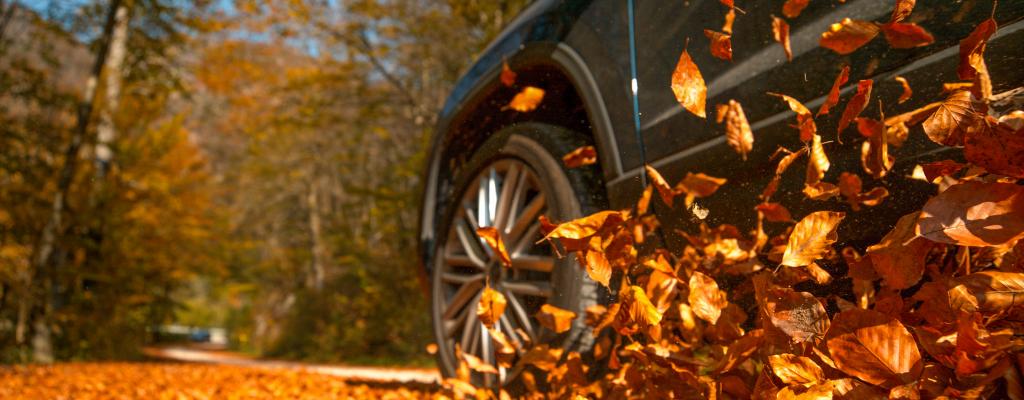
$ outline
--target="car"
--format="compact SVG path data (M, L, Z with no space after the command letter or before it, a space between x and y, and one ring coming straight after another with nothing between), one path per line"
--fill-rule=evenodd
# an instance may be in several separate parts
M540 243L541 214L553 221L565 221L602 210L631 208L645 188L645 165L651 165L672 183L692 171L729 180L714 195L697 201L709 214L698 219L685 207L655 207L662 224L661 237L669 249L681 249L685 239L669 232L730 223L745 231L755 227L760 192L774 178L778 147L794 150L803 147L793 126L795 118L784 102L768 93L791 95L816 112L843 66L850 67L850 80L841 91L844 101L855 91L859 80L874 80L872 101L862 113L872 118L908 112L942 97L942 82L957 82L958 43L993 12L988 2L919 1L911 19L935 36L930 45L905 49L892 48L881 36L846 56L819 46L820 34L845 18L885 22L892 12L894 0L813 1L796 18L789 18L792 60L772 36L773 16L781 13L782 1L737 1L744 11L736 16L732 36L733 61L712 57L704 29L719 30L728 8L718 1L546 1L533 2L499 35L458 82L441 111L431 145L421 206L419 255L429 292L439 368L446 377L455 374L458 350L492 363L500 356L475 315L476 304L485 286L503 292L509 304L495 329L514 341L528 341L584 351L594 345L582 317L587 306L607 302L614 295L588 278L570 254L560 258L547 243ZM865 179L865 187L884 186L891 194L883 204L853 212L840 200L827 206L847 213L836 247L876 244L900 216L918 209L936 190L934 184L913 178L916 165L958 156L928 140L917 126L902 146L891 148L897 162L885 180ZM741 103L756 139L752 150L745 158L727 145L722 125L684 110L670 88L671 76L685 48L707 81L707 109L735 100ZM1019 93L1024 80L1024 0L1001 1L994 15L1000 26L985 50L995 93ZM827 139L832 165L826 179L834 181L841 171L862 172L857 128L836 133L842 102L829 115L816 118L819 133ZM802 173L784 175L775 197L798 217L823 207L804 198ZM558 334L539 326L534 316L544 303L579 313L570 331ZM513 261L505 269L476 235L477 227L497 227ZM537 110L520 113L505 106L526 85L544 89L545 95ZM586 144L596 147L598 163L580 168L566 168L562 156ZM480 377L489 384L505 384L516 379L517 371L499 368L499 374ZM896 103L904 88L894 77L904 77L914 89L910 101ZM504 64L517 74L512 86L500 82Z

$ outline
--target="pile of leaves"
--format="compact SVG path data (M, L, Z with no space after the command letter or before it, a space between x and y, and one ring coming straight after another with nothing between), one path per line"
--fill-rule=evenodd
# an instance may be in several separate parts
M247 367L215 365L144 363L68 363L46 366L18 366L0 369L0 398L14 400L63 399L68 398L85 400L94 399L313 399L358 398L389 399L430 398L435 396L433 387L412 388L377 384L351 383L332 376L289 369L266 369Z
M677 232L688 244L676 253L661 246L659 214L652 213L654 197L669 208L685 207L702 220L707 211L695 206L695 199L713 195L727 180L692 172L673 187L652 167L645 168L650 184L632 209L606 211L556 224L541 218L544 236L560 254L573 254L590 277L613 293L614 303L589 307L584 317L596 340L592 354L581 354L542 344L519 348L502 333L489 328L499 364L517 371L528 396L609 398L729 398L782 399L953 398L1024 397L1021 376L1024 358L1024 227L1024 112L1017 110L998 115L983 53L997 23L990 17L960 42L959 81L944 85L946 98L905 114L877 119L859 116L870 102L872 79L861 80L840 118L839 133L854 125L862 137L861 154L863 173L884 180L895 160L887 148L902 145L913 126L921 124L927 137L940 145L961 148L966 163L947 160L920 165L917 176L934 184L938 192L919 211L903 216L879 242L864 249L834 248L845 213L823 210L794 218L784 205L771 201L781 178L800 158L807 157L804 195L814 201L842 196L854 212L883 203L890 193L881 186L865 191L857 171L842 172L837 183L823 180L830 163L815 122L837 104L850 69L844 68L817 115L793 97L776 93L796 114L795 133L805 145L797 150L779 148L775 179L764 189L756 212L757 228L747 233L732 225L701 226L697 232ZM844 19L822 34L821 45L843 55L854 51L882 32L894 49L931 44L931 34L915 24L901 22L912 12L914 0L899 0L887 24ZM705 119L706 86L696 65L684 49L672 79L672 88L683 108ZM495 367L464 353L457 376L444 382L453 396L506 397L508 392L474 386L474 376L497 373ZM754 144L754 136L738 101L717 106L717 120L724 123L729 145L745 158ZM568 331L577 314L545 305L536 318L555 333ZM731 60L729 41L734 4L721 0L729 9L725 33L709 31L714 56ZM504 311L505 298L488 289L477 309L485 326ZM596 162L595 150L587 146L565 156L567 166L576 167ZM483 228L478 234L509 264L499 233ZM788 52L788 25L774 16L775 36ZM795 17L808 1L787 0L784 15ZM795 289L844 285L846 294ZM845 276L833 276L817 263L845 266ZM899 79L905 91L896 102L904 102L913 94L906 80ZM764 221L775 222L782 229L766 230Z

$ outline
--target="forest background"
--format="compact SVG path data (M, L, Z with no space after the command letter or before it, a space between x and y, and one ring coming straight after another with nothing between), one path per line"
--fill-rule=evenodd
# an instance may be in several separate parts
M427 302L418 280L414 248L420 181L431 128L449 90L476 55L527 2L521 0L0 0L0 362L132 358L155 338L156 327L172 324L227 327L233 346L255 354L308 360L386 363L427 363L424 347L430 341Z

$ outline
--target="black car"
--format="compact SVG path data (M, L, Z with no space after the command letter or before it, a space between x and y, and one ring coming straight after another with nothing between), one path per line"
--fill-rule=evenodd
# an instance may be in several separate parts
M579 312L607 297L570 256L558 259L539 238L539 215L560 222L602 210L631 208L644 188L644 164L651 164L671 183L694 171L729 180L715 195L697 201L709 214L700 222L684 208L657 207L663 232L729 223L745 230L755 227L758 196L774 175L777 148L797 149L803 146L796 133L794 114L772 92L792 96L816 112L843 66L850 66L850 80L842 89L842 100L829 115L814 119L825 140L834 140L842 107L862 79L874 80L872 101L863 114L878 119L880 98L887 116L907 112L943 97L942 83L957 81L958 43L993 12L991 1L919 0L911 19L935 36L931 45L895 50L880 36L849 55L840 55L819 45L820 34L844 18L883 22L889 20L895 0L815 0L790 22L792 61L772 36L773 15L781 15L782 1L736 1L746 12L737 15L732 32L733 62L712 57L704 29L720 30L727 8L718 0L662 1L645 0L545 1L531 4L481 55L455 88L441 113L432 144L422 206L420 255L428 281L441 371L450 377L455 371L455 347L493 363L494 347L475 315L476 303L486 282L506 295L509 304L496 329L508 333L520 330L532 340L585 350L593 341L580 316L574 329L560 336L539 327L533 316L544 302ZM917 210L935 191L934 185L911 177L916 165L957 156L929 141L916 125L903 145L890 150L897 162L883 180L865 179L865 187L886 186L891 196L881 205L849 213L840 228L838 247L875 244L901 215ZM676 102L669 80L685 46L706 80L708 111L732 99L741 103L756 137L752 152L745 159L726 144L722 125L693 115ZM997 95L1024 85L1024 0L1003 1L994 15L1000 27L985 51ZM862 172L856 127L844 133L846 141L827 144L832 164L825 179L834 182L841 171ZM804 197L802 173L784 175L776 196L797 218L823 206ZM474 232L482 226L498 227L512 257L512 269L501 268ZM526 85L542 88L547 93L537 110L519 113L505 106ZM598 164L583 168L565 168L562 156L585 144L597 147ZM909 101L896 104L903 89L896 76L907 79L915 92ZM505 86L499 78L505 61L516 74L515 85ZM682 247L680 236L663 234L670 250ZM501 369L500 380L514 378L515 372ZM839 200L827 207L850 212Z

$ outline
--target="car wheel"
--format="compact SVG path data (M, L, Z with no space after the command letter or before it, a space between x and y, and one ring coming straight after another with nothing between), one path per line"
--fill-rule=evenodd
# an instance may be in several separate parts
M583 322L583 309L598 302L598 287L578 265L573 255L557 258L549 244L541 242L539 216L544 215L552 221L566 221L597 211L605 202L597 165L567 170L562 163L561 156L587 143L585 136L550 125L527 123L512 126L492 135L454 175L454 191L437 231L431 277L432 315L440 368L444 376L454 376L458 363L456 348L496 366L497 374L473 374L473 383L490 387L507 386L519 377L521 370L497 366L494 342L475 314L485 284L502 293L507 301L506 310L495 326L523 351L530 344L542 343L582 352L592 347L592 336ZM544 303L578 313L572 329L562 335L541 327L534 316ZM477 228L488 226L498 228L512 261L511 268L504 267L489 248L475 233Z

